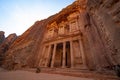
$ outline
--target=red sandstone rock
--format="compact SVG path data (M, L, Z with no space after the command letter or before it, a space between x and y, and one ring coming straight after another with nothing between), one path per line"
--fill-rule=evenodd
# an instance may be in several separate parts
M17 36L15 33L14 34L10 34L2 43L0 46L0 63L1 65L3 58L4 60L5 53L9 48L10 45L16 40Z
M18 38L15 41L10 47L8 51L6 53L4 64L3 64L5 68L10 69L16 69L28 67L32 67L41 66L45 67L46 62L47 58L46 52L44 54L43 49L44 45L45 47L45 43L47 32L49 35L47 36L47 40L46 42L58 41L59 39L64 40L61 38L65 38L69 37L71 38L77 36L75 35L80 36L81 40L83 44L84 54L84 58L78 57L79 50L78 47L80 47L79 43L74 41L74 47L73 45L74 52L73 56L74 56L73 66L81 69L80 65L84 63L81 61L85 61L85 63L86 69L91 70L98 70L100 71L108 68L112 69L111 68L113 65L120 64L120 36L120 27L119 21L120 23L119 14L120 1L118 0L77 0L72 4L65 8L63 10L56 14L44 20L38 21L33 25L25 32ZM59 34L58 36L59 32L60 25L65 24L65 29L66 30L70 30L69 24L69 21L71 21L71 17L74 21L74 17L77 21L77 25L79 29L78 31L79 33L78 35L76 31L70 34L69 33L63 34L62 32L64 29L61 28L60 36ZM61 51L56 52L60 55L55 56L56 62L55 60L55 66L59 67L62 65L57 62L64 64L62 63L63 59L59 57L63 55L58 53ZM54 63L49 58L50 63L46 66L51 68L51 63ZM56 50L62 50L61 45L60 43L58 46L57 44L57 48L61 48ZM71 65L70 61L66 61L68 66L71 67ZM52 31L52 30L56 33L48 33L48 31ZM70 43L66 43L68 48L70 47ZM75 29L74 26L70 31L73 31L72 29ZM52 50L53 48L55 46L52 46ZM51 40L50 36L51 37L53 38ZM48 51L48 48L45 50ZM51 35L55 35L56 36L53 36ZM58 60L61 59L62 61Z

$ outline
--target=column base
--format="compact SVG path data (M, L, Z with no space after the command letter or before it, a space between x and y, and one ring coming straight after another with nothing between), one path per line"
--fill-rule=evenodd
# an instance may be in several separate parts
M62 66L62 68L67 68L64 66Z
M54 68L54 66L49 67L52 68Z
M86 70L88 69L86 66L82 65L80 66L74 67L74 69Z
M46 69L48 66L45 66Z
M74 69L76 67L71 67L69 68Z

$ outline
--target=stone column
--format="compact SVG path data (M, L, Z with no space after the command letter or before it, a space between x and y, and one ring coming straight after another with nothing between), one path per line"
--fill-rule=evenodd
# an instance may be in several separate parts
M82 39L79 39L80 50L82 57L83 64L84 68L88 68L86 66L86 60L84 50L83 46Z
M46 57L46 60L45 67L49 67L46 65L48 65L51 53L51 46L53 45L49 45L48 50Z
M46 47L47 46L44 46L42 52L39 64L39 66L42 66L42 59L44 58L44 54Z
M71 60L71 68L74 68L74 62L73 49L73 41L70 41L70 48Z
M56 48L57 44L54 44L53 54L52 57L51 68L55 67L54 66L55 58Z
M62 64L62 68L65 68L66 64L66 42L63 42L63 57Z

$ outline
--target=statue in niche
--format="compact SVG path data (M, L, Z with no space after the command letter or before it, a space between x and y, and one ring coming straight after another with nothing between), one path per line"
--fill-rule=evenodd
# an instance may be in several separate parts
M48 25L47 36L48 40L50 38L56 37L58 33L58 27L56 22L51 23L50 25Z
M58 25L59 27L58 28L58 32L59 36L65 36L66 33L67 35L67 28L66 27L67 23L63 21Z
M78 19L79 13L77 12L73 12L75 13L70 14L67 18L69 22L70 32L74 32L74 31L78 30Z

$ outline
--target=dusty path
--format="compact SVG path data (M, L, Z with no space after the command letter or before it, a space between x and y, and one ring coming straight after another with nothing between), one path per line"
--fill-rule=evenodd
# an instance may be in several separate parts
M116 77L117 76L110 75L100 74L102 75L98 74L100 75L96 74L91 73L93 72L84 73L84 72L82 73L78 72L80 73L75 72L74 74L74 72L70 73L65 73L65 71L63 72L62 70L62 73L57 70L59 72L48 70L47 72L45 71L44 70L39 73L35 73L35 69L29 69L12 71L8 71L2 68L0 68L0 80L120 80L120 78ZM45 70L47 70L46 68Z
M95 80L93 79L82 78L76 77L66 76L55 74L40 73L37 73L25 71L8 71L10 72L6 71L1 71L0 74L0 80Z

